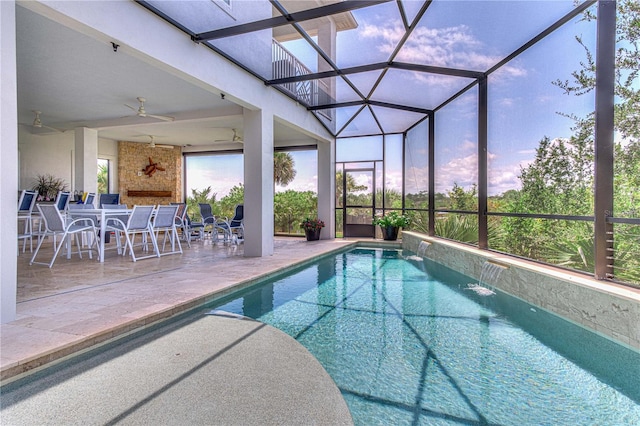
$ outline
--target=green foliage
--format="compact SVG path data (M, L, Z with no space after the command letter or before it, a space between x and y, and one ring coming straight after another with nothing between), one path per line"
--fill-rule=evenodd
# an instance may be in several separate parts
M437 236L471 244L478 244L478 229L477 216L472 215L445 214L436 218L435 227L435 232Z
M595 256L594 249L593 228L590 223L581 222L575 223L568 223L562 233L546 241L541 251L540 255L544 260L557 265L577 270L588 272L592 272L595 267L594 260Z
M459 186L455 181L452 189L448 193L450 201L449 208L453 210L468 211L477 211L478 208L477 185L474 183L469 191L465 191L463 187Z
M59 191L64 191L67 189L67 185L64 179L55 177L50 174L46 174L42 175L37 175L31 189L38 192L38 199L48 201L55 199Z
M410 193L406 194L405 199L405 208L428 208L428 191L421 191L416 194Z
M325 223L321 220L317 218L313 218L307 217L300 224L300 228L304 230L305 231L316 231L321 229L325 227Z
M313 217L317 216L317 197L315 193L311 191L306 191L302 192L291 190L276 193L274 197L274 226L276 232L282 232L291 234L300 232L298 226L301 217Z
M385 189L384 191L381 189L377 189L375 196L375 206L382 206L383 196L384 198L384 204L385 208L389 208L402 209L402 196L400 192L396 190L392 189Z
M511 194L503 200L506 211L518 213L537 213L593 216L595 115L591 112L585 118L563 113L575 122L571 139L541 140L533 163L523 169L521 174L522 188L517 194ZM614 179L614 203L616 216L634 217L640 210L640 72L640 3L636 0L622 0L617 2L618 12L617 19L616 82L615 86L614 127L625 142L615 144ZM575 269L592 272L594 267L593 223L511 217L502 219L503 238L498 249L519 255ZM582 96L595 88L595 59L580 37L575 38L584 49L585 57L580 68L572 73L572 80L557 80L553 83L569 95ZM640 267L637 262L638 240L631 233L614 232L615 264L625 263L625 267L616 269L617 278L638 282L638 277L633 275ZM587 11L583 19L594 20L595 16Z
M342 171L336 171L336 206L341 207L342 205L344 185L343 183L344 179L344 175ZM355 179L352 174L346 174L346 184L347 194L351 194L363 191L367 189L367 185L357 185Z
M408 216L403 215L396 211L391 211L386 214L382 216L377 217L373 220L373 224L383 227L393 226L394 227L406 227L410 224L410 220Z
M104 193L108 193L108 164L102 163L98 165L97 182L97 192L100 194Z
M192 220L197 221L201 220L201 216L199 210L199 203L207 203L212 205L212 210L215 216L217 210L216 207L216 193L211 194L211 188L210 186L200 191L196 189L192 189L192 196L187 198L187 213Z
M421 210L410 210L405 212L406 216L410 219L410 225L404 229L406 230L413 231L428 234L428 223L429 215L427 211Z
M226 196L221 199L217 210L214 208L214 214L221 217L226 218L232 218L235 213L235 207L239 204L244 204L244 186L241 182L239 184L231 188L230 192Z

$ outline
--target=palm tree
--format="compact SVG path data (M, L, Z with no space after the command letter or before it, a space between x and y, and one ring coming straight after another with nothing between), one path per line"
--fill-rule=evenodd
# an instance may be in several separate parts
M291 182L292 182L296 175L295 164L294 160L290 153L284 152L274 152L274 183L281 186L285 186Z

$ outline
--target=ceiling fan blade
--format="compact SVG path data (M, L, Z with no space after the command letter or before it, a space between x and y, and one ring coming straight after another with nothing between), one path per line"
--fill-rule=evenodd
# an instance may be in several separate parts
M174 117L157 115L147 114L143 115L146 117L150 117L158 119L165 121L174 121L175 119Z
M138 111L138 108L133 107L127 104L123 104L127 107L131 109L136 112Z
M40 126L43 128L46 128L54 131L59 133L63 133L65 131L55 128L45 125Z

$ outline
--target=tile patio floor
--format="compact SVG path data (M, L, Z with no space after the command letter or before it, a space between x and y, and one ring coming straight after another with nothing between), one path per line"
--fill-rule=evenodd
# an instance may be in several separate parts
M1 379L5 384L42 366L109 340L114 337L148 325L211 300L213 296L238 285L251 282L285 268L294 266L356 242L340 239L308 242L301 238L276 238L273 256L255 258L243 257L243 245L229 245L208 241L192 242L192 248L184 247L184 254L141 260L134 264L129 257L118 256L115 250L106 251L104 264L75 255L69 260L62 256L57 259L52 269L39 265L29 266L30 252L18 255L17 319L13 322L0 325L0 363Z

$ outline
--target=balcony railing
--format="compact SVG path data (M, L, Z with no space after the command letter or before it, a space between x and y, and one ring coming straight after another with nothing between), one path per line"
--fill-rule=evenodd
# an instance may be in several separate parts
M308 80L298 82L286 83L279 86L290 94L301 103L310 106L315 106L334 103L329 91L328 85L321 81L312 81ZM290 52L275 40L272 40L272 78L277 79L312 74L311 70L303 64ZM329 111L317 111L328 119L332 119Z

